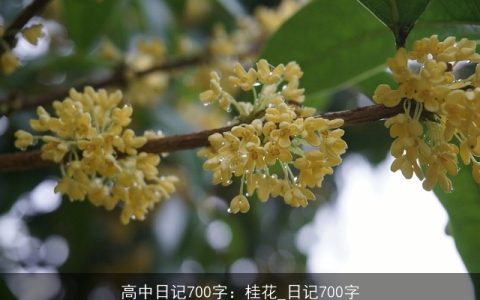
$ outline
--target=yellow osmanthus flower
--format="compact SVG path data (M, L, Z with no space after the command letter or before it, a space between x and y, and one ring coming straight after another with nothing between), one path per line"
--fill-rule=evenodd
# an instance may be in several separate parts
M43 25L41 24L35 24L25 28L21 31L21 33L26 40L31 44L36 46L38 44L38 40L42 37L43 33L42 32Z
M6 43L4 43L4 47L3 51L0 51L0 68L2 72L6 75L13 73L20 64L16 56L15 57ZM1 25L0 26L0 38L2 38L5 32L5 27Z
M225 27L221 24L216 24L213 29L211 39L208 43L208 48L210 53L209 63L197 69L194 75L189 82L193 86L201 90L207 89L210 83L207 79L210 72L214 71L222 75L220 83L224 90L233 95L241 89L245 90L248 86L249 81L255 80L251 74L241 74L242 70L234 67L239 60L243 65L250 67L255 58L258 47L270 36L289 18L301 8L309 0L283 0L276 8L269 8L261 6L256 9L253 17L249 16L242 16L236 20L236 27L231 31L227 31ZM295 101L301 102L300 96L296 93L304 93L301 91L297 91L298 84L294 79L290 79L288 70L284 75L290 82L290 86L284 92ZM242 82L234 82L230 80L230 76L235 76Z
M151 105L158 102L159 97L161 97L168 86L169 78L167 73L160 71L148 72L150 73L140 76L135 75L138 73L159 65L165 61L166 53L166 47L160 39L153 39L149 40L142 40L137 43L137 51L127 56L125 63L127 68L126 72L126 76L128 83L125 93L125 99L132 104L147 105Z
M14 72L20 64L20 63L18 59L11 51L8 50L1 54L0 61L0 66L4 74L8 75Z
M209 138L210 146L199 151L199 155L205 157L204 169L213 172L213 184L230 185L235 177L241 178L239 194L231 200L230 213L246 212L251 208L247 198L256 193L259 200L265 201L270 197L282 196L285 203L294 207L306 206L308 201L316 199L312 188L321 187L325 175L333 174L333 167L341 163L341 155L346 151L347 145L342 139L344 131L340 127L344 124L342 119L329 120L313 116L315 109L300 106L303 99L303 89L299 89L299 79L303 74L299 66L293 62L285 65L272 66L265 60L260 60L256 65L256 69L245 70L238 63L234 68L234 75L230 78L245 91L252 91L253 103L248 102L248 109L222 88L219 74L212 73L210 89L200 95L202 102L209 104L218 101L220 106L225 109L233 106L237 114L237 120L248 122L232 127L229 131L212 134ZM298 91L293 99L283 92L290 87ZM304 149L304 145L309 147Z
M480 184L479 167L480 143L480 68L477 64L475 73L466 78L456 78L454 71L457 65L467 62L480 64L480 54L475 52L476 42L465 39L458 41L452 36L440 41L436 35L414 42L412 51L408 52L403 48L398 49L394 57L386 61L399 87L393 88L385 84L378 85L373 97L376 102L391 107L401 104L404 108L404 112L387 120L385 125L390 128L390 135L395 139L391 147L391 152L395 159L391 167L392 171L400 170L406 178L410 178L415 174L423 183L425 190L431 190L437 183L445 192L450 192L453 188L450 178L458 173L458 157L467 165L473 163L473 178ZM409 68L409 61L419 64L419 71Z
M55 101L53 105L55 116L51 116L42 106L37 108L38 119L32 119L29 124L36 132L50 132L43 135L34 135L22 130L16 132L15 146L23 150L38 141L43 141L41 158L61 164L62 177L54 190L66 195L72 200L84 201L87 197L94 205L103 206L110 210L117 206L122 207L121 220L125 225L132 219L142 220L154 204L167 197L175 191L174 183L178 180L173 176L160 176L157 167L160 162L160 155L145 153L138 150L149 139L160 138L161 134L148 132L143 136L136 136L133 130L125 128L131 121L132 108L128 106L118 107L122 99L122 92L108 93L104 90L95 91L89 86L81 93L73 89L64 101Z
M18 149L24 150L29 146L33 145L34 143L34 139L33 135L26 131L22 130L19 130L15 132L15 147L20 148Z
M98 50L98 55L102 58L109 61L117 62L122 60L122 56L123 56L122 52L113 44L113 42L107 39L103 39L100 44Z
M20 65L20 61L12 52L9 46L5 42L3 45L3 51L0 51L0 69L4 74L9 75L15 71ZM43 25L39 24L35 24L25 28L21 32L22 36L31 44L36 45L38 44L38 40L42 37L43 33L42 34ZM3 37L4 31L3 26L0 26L0 38Z
M100 57L113 62L123 64L125 68L124 72L124 76L126 80L125 95L126 102L135 105L146 106L155 104L164 93L168 86L169 82L169 77L167 73L159 70L148 71L150 69L160 66L165 60L167 50L163 42L159 39L152 39L148 40L140 40L136 45L134 51L124 55L111 41L107 40L102 41L98 51ZM147 70L146 74L138 74Z

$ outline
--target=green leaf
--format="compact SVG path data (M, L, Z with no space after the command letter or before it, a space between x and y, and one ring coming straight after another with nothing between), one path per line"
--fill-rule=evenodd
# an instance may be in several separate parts
M186 4L186 0L166 0L165 2L176 16L177 18L181 17L185 10Z
M325 106L332 91L339 88L359 85L370 97L375 85L374 78L385 78L384 70L386 59L394 55L395 49L394 41L388 29L379 22L357 1L347 0L330 1L326 0L317 0L308 4L282 26L268 41L261 56L268 59L272 64L286 63L293 60L298 62L305 72L300 84L306 89L306 104L320 108ZM425 11L413 28L409 36L410 43L417 39L435 34L442 38L452 35L474 39L480 39L480 3L475 0L460 0L456 1L440 0L431 0ZM417 17L405 17L402 21L406 25ZM399 4L402 11L409 11L403 4ZM417 8L417 14L422 13ZM385 82L379 81L377 85Z
M476 0L459 0L455 1L443 0L431 0L430 4L415 26L410 35L410 43L416 39L436 34L441 38L453 35L461 38L480 39L480 2Z
M430 5L421 19L426 20L443 22L447 20L451 20L452 22L444 25L450 26L455 25L461 25L462 22L464 26L474 24L479 25L478 21L480 16L480 2L473 0L459 0L455 1L445 0L432 0Z
M480 187L473 179L471 173L471 167L462 167L460 174L452 179L454 190L451 194L444 193L440 190L436 188L435 192L447 211L450 219L450 223L454 239L459 252L463 259L467 269L471 272L480 272L480 261L479 257L480 249ZM480 3L476 0L460 0L456 1L440 0L432 0L430 5L425 12L410 35L410 38L418 38L438 34L441 39L451 35L461 38L480 39ZM477 276L475 282L477 293L480 294L480 282ZM476 296L480 299L480 295Z
M462 165L459 174L452 179L454 189L452 193L444 193L438 186L435 190L435 193L447 211L449 218L449 225L457 248L466 266L467 270L471 273L480 273L480 261L479 257L480 249L480 186L474 181L471 173L472 169L471 166L466 166ZM477 294L480 294L480 278L472 276Z
M306 90L307 99L305 104L318 107L323 106L327 99L326 95L339 86L351 86L383 71L386 57L394 53L395 49L391 34L388 29L379 22L358 2L351 0L339 0L335 1L317 0L307 5L281 27L267 43L261 56L266 58L273 64L286 63L290 61L297 61L305 72L301 80L301 84Z
M430 0L357 0L360 2L385 24L394 34L397 46L401 47L405 45L406 38L417 20L424 11Z
M76 0L64 0L64 21L69 36L74 42L77 50L84 51L88 50L92 45L104 32L105 27L108 23L109 19L113 14L117 8L122 6L123 1L113 0L105 0L101 1L95 0L84 0L80 1Z
M480 261L479 257L480 245L480 186L473 180L470 166L462 166L458 175L452 178L454 191L450 193L445 193L439 188L435 188L435 193L445 208L449 216L452 234L454 236L456 245L464 261L469 272L476 273L480 273Z

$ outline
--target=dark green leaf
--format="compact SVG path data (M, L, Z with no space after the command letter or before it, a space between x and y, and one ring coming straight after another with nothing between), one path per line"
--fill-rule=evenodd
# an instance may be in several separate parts
M440 200L445 207L449 215L451 228L457 247L464 261L467 268L470 272L480 272L480 260L478 254L480 251L480 189L478 184L476 184L472 178L470 167L463 167L459 175L453 178L454 191L450 194L446 194L439 190L435 191ZM473 0L461 0L457 1L437 0L432 0L430 5L422 16L411 34L411 38L418 38L434 34L438 34L442 39L449 35L454 35L460 38L464 37L474 39L480 39L480 2ZM477 282L477 289L480 289L479 283Z
M406 38L417 20L424 11L430 0L358 0L386 25L386 26L390 28L394 34L396 42L399 47L404 46Z
M115 12L115 8L119 7L123 1L113 0L106 0L102 1L92 0L85 0L81 1L75 0L64 0L64 20L69 37L73 40L77 49L83 51L88 50L104 31L105 27L108 23L110 16Z
M306 104L321 107L327 102L329 94L337 88L358 85L370 96L375 86L383 82L373 82L372 78L385 78L384 67L385 60L394 54L395 48L391 33L368 13L361 4L350 0L341 0L333 2L324 0L320 0L310 3L284 24L267 43L262 55L273 64L284 63L293 60L297 61L303 69L305 74L300 83L306 88L307 99ZM480 4L474 0L461 0L457 1L439 0L432 0L410 34L410 41L434 34L438 34L441 38L451 35L476 39L480 38ZM407 18L402 22L407 23L415 18ZM401 3L402 11L408 11Z
M304 71L304 76L301 80L301 85L306 88L307 99L306 104L319 107L323 105L329 93L335 88L341 86L350 86L381 72L387 56L394 53L395 49L391 33L368 12L360 3L350 0L340 0L336 1L318 0L307 5L278 30L276 34L268 41L262 56L266 58L273 64L286 63L293 60L298 62Z
M473 180L471 172L471 167L462 166L462 168L458 175L452 179L454 190L452 193L445 193L438 188L434 191L447 211L450 219L451 229L458 249L467 267L470 272L480 272L480 261L479 257L480 241L480 186Z
M455 1L443 0L432 0L430 4L415 26L410 35L410 43L416 39L436 34L441 38L451 35L457 36L459 38L463 38L480 39L480 2L476 0L459 0Z
M186 0L166 0L165 2L176 16L177 18L180 17L181 17L185 10L186 4Z
M454 190L452 193L444 193L438 186L434 191L445 208L448 214L451 233L454 237L457 248L466 266L467 270L471 273L480 273L480 261L479 257L480 249L480 186L473 180L471 172L471 166L462 166L458 175L452 179ZM480 278L474 276L477 293L480 293Z

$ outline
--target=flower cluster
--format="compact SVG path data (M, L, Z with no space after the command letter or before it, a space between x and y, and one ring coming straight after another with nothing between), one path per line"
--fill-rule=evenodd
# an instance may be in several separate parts
M3 73L8 75L14 72L16 68L20 65L18 58L13 54L10 48L7 43L2 41L2 45L0 49L3 48L3 52L0 57L0 68L3 72ZM38 44L38 40L42 37L43 33L42 32L43 26L40 24L36 24L29 26L22 29L21 34L25 39L27 41L31 44L36 46ZM0 38L2 38L4 34L4 28L0 26Z
M198 69L192 81L192 85L205 89L209 83L204 80L213 69L224 75L221 82L223 88L231 93L237 91L235 86L227 79L232 75L233 66L239 61L247 65L251 65L254 59L255 51L263 42L267 38L273 34L282 24L302 7L308 1L284 0L275 8L270 8L259 6L255 11L253 17L249 16L243 16L236 20L236 28L229 33L222 24L216 24L213 29L212 38L209 42L208 46L211 58L208 65L204 65Z
M275 9L260 6L255 12L255 16L258 21L261 25L261 27L265 33L269 35L275 32L281 25L304 5L309 1L301 1L287 0L283 0L277 8Z
M231 185L233 177L241 177L240 193L230 202L230 213L247 212L250 206L247 198L255 193L260 201L265 201L270 197L282 196L285 202L293 207L306 206L308 201L315 199L312 188L321 186L325 175L333 174L333 167L341 163L340 155L344 153L347 147L342 138L344 131L338 128L344 124L342 119L329 120L313 116L315 109L300 106L304 99L303 90L299 88L299 80L302 75L300 67L294 61L286 65L270 66L266 60L259 60L255 69L251 68L247 71L239 64L235 65L234 74L229 79L244 91L253 93L253 103L237 101L234 97L224 90L220 84L220 77L214 72L211 78L211 89L201 94L201 100L205 103L218 102L222 108L228 110L233 106L238 113L238 120L253 120L248 123L235 126L229 131L222 133L215 133L209 137L210 147L200 150L199 154L207 159L204 164L204 169L213 172L213 184Z
M142 40L137 43L135 51L124 56L111 42L105 41L101 44L100 51L100 56L106 59L124 64L125 68L124 76L126 80L125 99L129 103L142 106L151 105L157 102L159 97L164 93L168 85L169 77L167 73L160 71L153 71L140 75L138 74L160 65L165 61L166 53L166 48L163 42L159 39L152 39L150 40Z
M480 184L480 163L476 160L480 155L480 89L480 68L477 64L475 73L464 79L457 75L456 70L466 63L480 63L480 55L475 52L476 42L465 39L458 41L452 36L440 42L436 35L416 41L411 52L407 52L403 47L399 49L393 58L388 59L387 63L398 86L395 90L384 84L378 86L373 97L376 102L391 107L402 104L405 112L388 119L385 124L390 128L390 135L395 139L391 147L391 152L395 159L391 167L392 171L400 170L406 178L410 178L415 174L422 182L425 189L430 190L437 184L446 192L452 191L452 184L449 177L458 174L457 156L467 165L473 162L473 177Z
M41 148L43 159L61 164L62 177L54 190L66 195L72 200L83 201L86 197L95 205L104 207L110 210L119 204L122 208L121 221L126 224L132 219L143 219L148 211L155 204L175 191L174 183L178 180L173 176L160 176L157 168L161 158L155 154L141 152L137 150L145 144L148 138L157 138L148 133L144 136L136 136L133 130L124 128L131 122L132 107L128 106L117 107L123 97L119 91L110 94L103 90L96 91L87 86L82 94L73 89L64 101L56 101L52 104L57 117L53 117L42 107L37 108L38 119L31 119L30 126L37 132L52 132L48 134L35 136L23 130L17 130L15 146L23 150L40 140L44 143Z
M252 92L254 99L253 103L242 101L237 101L232 94L223 88L221 78L218 73L212 71L210 75L210 89L205 91L200 94L200 100L206 105L217 102L221 108L226 111L230 111L232 106L237 110L239 120L245 119L267 109L267 115L273 111L271 108L279 109L278 113L282 116L290 115L295 119L294 112L287 103L299 105L304 101L304 89L299 88L299 79L304 75L297 63L291 62L285 66L281 64L273 68L265 59L260 59L256 65L256 69L251 68L247 71L238 63L234 65L232 75L227 78L231 84L237 86L246 92ZM301 111L305 113L311 114L315 111L310 108L305 108ZM257 88L261 85L262 89ZM260 90L259 94L256 90Z

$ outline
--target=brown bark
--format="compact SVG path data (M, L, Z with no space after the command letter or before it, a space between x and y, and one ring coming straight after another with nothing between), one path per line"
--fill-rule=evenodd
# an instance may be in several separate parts
M208 145L208 137L214 133L221 133L229 130L234 126L227 126L225 127L193 133L181 135L168 136L160 139L150 141L141 148L140 151L152 153L165 153L172 152L200 147ZM329 119L334 119L339 118L344 119L344 123L343 128L357 124L371 122L390 117L401 112L402 108L400 106L389 108L382 105L372 105L351 110L325 113L317 116ZM40 150L34 150L36 151L9 153L0 155L0 172L15 171L45 167L54 164L51 162L42 160Z

